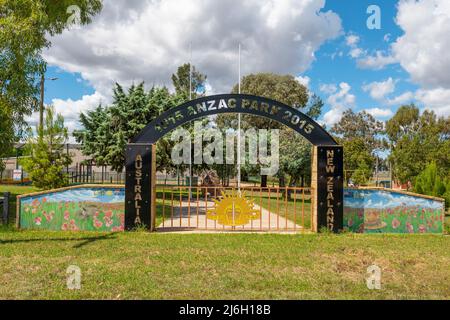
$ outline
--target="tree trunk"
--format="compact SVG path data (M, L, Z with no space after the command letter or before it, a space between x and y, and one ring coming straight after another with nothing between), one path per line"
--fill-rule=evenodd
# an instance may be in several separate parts
M267 175L262 175L261 178L261 187L263 188L267 188Z
M286 176L283 175L279 176L279 185L280 189L281 187L285 187L286 183L285 182L285 177Z

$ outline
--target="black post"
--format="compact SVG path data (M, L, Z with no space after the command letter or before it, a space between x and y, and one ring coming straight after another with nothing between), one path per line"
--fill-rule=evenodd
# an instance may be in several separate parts
M9 192L5 192L4 194L3 207L3 224L6 225L8 224L9 220L9 200L10 194Z
M148 144L128 144L126 150L125 205L125 230L131 230L139 225L144 225L149 229L151 229L152 214L156 214L152 210L151 196L152 174L152 145Z
M320 231L324 227L333 232L340 232L343 228L343 154L343 150L342 146L318 146L317 173L318 178L317 185L317 231Z

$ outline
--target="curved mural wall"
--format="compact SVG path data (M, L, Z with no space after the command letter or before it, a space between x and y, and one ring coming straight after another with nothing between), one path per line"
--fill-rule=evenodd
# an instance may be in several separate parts
M75 187L51 192L28 195L18 197L19 226L24 229L77 231L106 231L111 232L124 230L124 204L125 192L123 187Z
M444 221L444 201L427 197L388 190L370 189L346 189L344 192L344 228L352 232L367 233L442 233Z
M24 229L76 231L101 231L112 232L124 230L124 207L125 191L123 186L81 186L28 195L18 196L18 215L17 219L19 227ZM344 228L349 231L360 233L442 233L444 221L444 202L438 199L381 189L345 189L344 194Z

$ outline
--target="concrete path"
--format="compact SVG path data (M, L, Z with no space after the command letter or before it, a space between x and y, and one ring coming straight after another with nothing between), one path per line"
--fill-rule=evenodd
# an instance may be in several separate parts
M214 220L206 219L205 212L214 207L214 202L210 201L199 201L198 206L196 201L191 202L189 211L189 202L183 201L180 205L174 204L173 211L171 207L166 205L165 210L165 221L158 226L158 231L219 231L302 231L303 227L295 224L293 221L284 218L282 214L280 216L275 213L270 212L266 209L255 204L254 208L261 211L261 219L253 220L246 225L233 227L229 226L223 226Z

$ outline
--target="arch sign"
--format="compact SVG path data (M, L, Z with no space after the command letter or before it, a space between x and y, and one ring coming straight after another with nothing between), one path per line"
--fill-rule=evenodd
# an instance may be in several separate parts
M127 145L126 154L126 186L125 209L125 228L130 231L138 225L146 225L152 232L155 228L154 224L156 213L156 144L159 139L181 125L206 116L228 113L239 113L265 117L285 125L294 130L308 140L313 146L312 177L312 194L313 230L318 231L325 229L338 233L343 227L343 150L330 135L316 122L296 109L282 103L269 99L252 95L238 94L226 94L204 97L190 101L167 111L151 122Z

